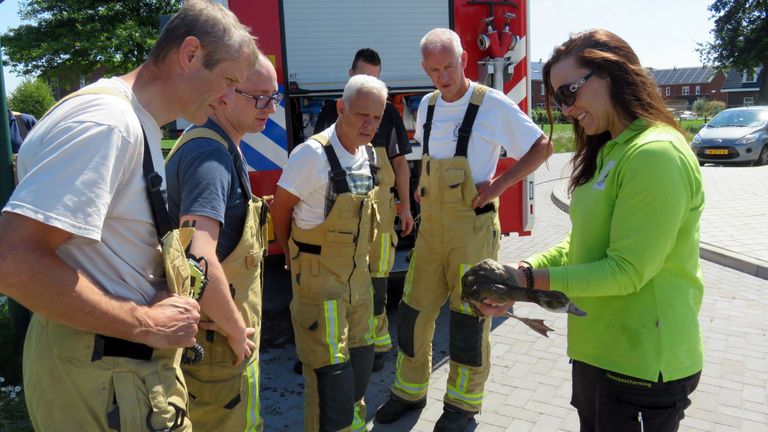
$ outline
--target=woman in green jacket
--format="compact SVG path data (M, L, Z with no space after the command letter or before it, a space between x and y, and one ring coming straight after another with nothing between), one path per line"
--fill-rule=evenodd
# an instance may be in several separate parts
M578 410L582 431L676 431L690 401L688 397L697 386L703 364L703 352L698 319L703 293L699 256L699 221L704 205L704 195L698 162L665 105L651 76L641 65L632 48L618 36L605 30L591 30L576 34L555 50L543 69L549 118L551 101L572 121L575 135L574 169L570 181L572 233L560 244L519 264L518 283L538 289L562 291L589 314L585 317L568 317L568 354L572 361L573 392L571 404ZM509 305L496 307L486 304L479 307L487 315L500 315Z

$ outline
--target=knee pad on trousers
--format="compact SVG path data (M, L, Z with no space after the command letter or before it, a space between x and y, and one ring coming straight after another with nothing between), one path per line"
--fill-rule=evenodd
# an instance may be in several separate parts
M411 307L403 301L401 300L398 311L397 332L398 348L406 355L412 358L415 356L414 341L415 326L419 313L419 311Z
M374 351L374 345L367 345L367 346L352 348L349 349L351 362L354 375L354 381L355 387L354 396L354 400L357 401L363 398L366 389L369 382L372 371L375 352Z
M482 358L483 322L477 317L460 313L452 310L450 316L450 342L449 350L451 360L472 367L478 367L482 366Z
M378 316L384 313L386 309L387 296L388 282L388 278L372 278L372 282L374 290L374 316Z
M338 431L351 425L354 417L354 375L351 362L326 366L314 370L317 381L318 400L320 416L319 420L320 426L320 431Z

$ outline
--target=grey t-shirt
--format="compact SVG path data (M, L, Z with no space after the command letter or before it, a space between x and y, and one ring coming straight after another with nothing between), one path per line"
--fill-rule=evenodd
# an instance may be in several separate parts
M217 246L217 256L220 261L224 260L234 249L242 236L245 220L247 202L241 185L244 181L248 197L251 193L248 178L240 153L223 130L210 119L204 126L224 137L228 144L228 149L216 141L205 138L196 138L187 143L176 152L166 165L166 179L168 186L168 203L169 213L173 223L177 226L182 215L199 215L209 217L222 223Z

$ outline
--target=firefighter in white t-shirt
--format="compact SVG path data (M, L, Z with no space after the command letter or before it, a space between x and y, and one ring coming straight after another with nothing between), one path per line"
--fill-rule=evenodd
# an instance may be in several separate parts
M259 54L249 32L228 9L208 0L190 0L167 22L146 63L126 75L98 81L60 102L31 130L18 154L19 184L0 216L0 274L4 275L0 290L34 312L24 346L23 366L25 398L35 431L192 430L187 411L187 393L179 366L182 347L194 345L200 308L195 299L170 293L190 291L190 270L176 231L169 230L170 220L157 215L165 208L160 126L180 116L201 124L207 119L208 107L245 78ZM176 248L160 247L161 232L170 234ZM179 253L177 260L165 259L171 250Z
M305 431L365 431L366 410L363 398L372 369L374 356L373 328L373 293L368 262L369 246L375 235L377 218L374 202L377 173L374 150L370 144L383 115L387 93L386 87L378 78L357 74L346 84L342 99L337 102L338 120L334 125L294 149L280 179L271 210L276 236L286 255L286 265L290 266L293 294L291 312L298 356L303 365L305 384Z
M432 339L439 310L447 300L450 306L450 370L444 401L444 412L435 425L435 431L464 431L471 418L480 411L484 385L490 370L489 334L491 319L477 317L470 305L460 300L462 275L471 266L484 259L497 257L500 233L498 214L498 196L538 167L552 152L546 136L515 104L499 91L471 82L464 74L467 58L457 34L449 29L434 29L421 40L422 66L438 90L423 98L418 111L415 138L421 142L423 152L421 176L416 194L421 206L421 225L405 282L403 298L398 311L398 353L395 381L391 388L391 398L377 411L376 420L382 423L394 422L408 412L425 406L431 367ZM493 178L502 146L509 156L518 159L518 163L497 177Z

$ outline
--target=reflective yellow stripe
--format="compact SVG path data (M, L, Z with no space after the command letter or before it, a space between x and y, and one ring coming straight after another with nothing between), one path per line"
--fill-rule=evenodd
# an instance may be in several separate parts
M483 392L479 393L473 394L460 391L456 387L449 385L447 391L448 395L449 395L468 404L480 406L482 402Z
M455 385L448 384L447 393L453 397L472 405L480 405L483 397L483 393L468 393L467 390L471 371L466 367L459 366L458 369L458 374Z
M390 333L386 333L381 336L378 336L374 338L374 344L377 346L386 346L391 344L391 338L389 334Z
M459 282L458 280L459 293L461 294L463 288L462 285L462 278L464 274L468 271L472 264L460 264L459 269ZM462 301L460 311L466 315L475 316L474 312L468 303Z
M415 251L412 251L411 255L411 259L404 283L404 289L402 299L407 303L410 299L409 297L413 282L413 274L415 269L416 255Z
M360 413L360 404L355 402L354 410L354 414L352 426L352 432L358 432L367 431L365 419L361 418Z
M383 232L380 237L379 252L379 258L377 262L373 264L372 277L388 277L390 270L389 264L391 255L394 248L391 247L391 232Z
M400 374L402 360L404 356L402 352L398 350L398 354L396 362L396 377L394 387L403 391L410 394L420 397L426 394L428 386L428 382L421 384L409 383L403 380Z
M258 362L254 361L248 365L246 370L247 380L247 420L245 432L258 431L258 425L260 422L260 408L259 385L259 377Z
M330 364L338 364L344 362L344 357L339 350L339 335L338 312L337 304L335 300L324 301L324 310L325 328L326 332L325 337L325 341L329 348L329 352Z

